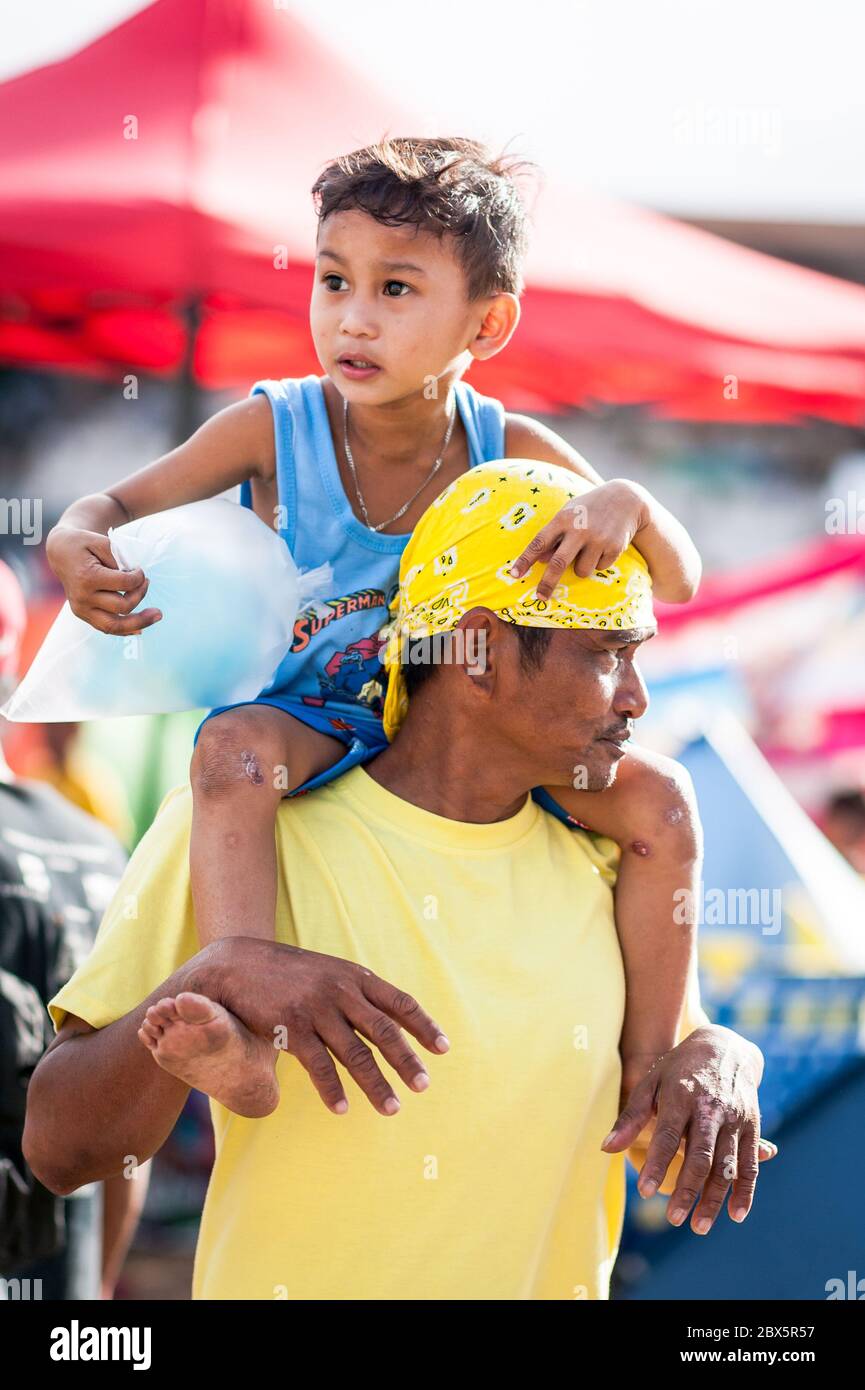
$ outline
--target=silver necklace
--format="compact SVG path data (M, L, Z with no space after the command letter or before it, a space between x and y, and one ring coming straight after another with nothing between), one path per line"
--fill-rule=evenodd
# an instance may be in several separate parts
M442 449L430 472L416 491L393 516L375 526L371 524L365 502L360 488L356 467L348 440L348 401L344 397L344 448L361 511L367 528L377 532L402 517L416 499L440 469L449 444L456 416L456 400L450 416Z

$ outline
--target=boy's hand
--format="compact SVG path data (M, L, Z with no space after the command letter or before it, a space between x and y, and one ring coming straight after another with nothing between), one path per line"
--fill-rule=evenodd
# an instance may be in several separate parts
M48 562L62 584L73 613L101 632L117 635L129 635L147 628L163 616L157 608L147 609L130 616L147 591L149 581L140 568L132 571L120 570L113 556L107 535L76 528L60 526L50 532L45 546Z
M584 578L612 564L631 543L646 521L645 500L635 484L616 478L568 501L548 524L541 529L511 566L510 573L519 579L535 563L548 562L536 589L538 597L549 598L567 568L571 564L576 575Z

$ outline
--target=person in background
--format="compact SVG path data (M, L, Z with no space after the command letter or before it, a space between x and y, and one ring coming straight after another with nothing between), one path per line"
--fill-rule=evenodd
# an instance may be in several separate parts
M850 788L836 792L830 799L824 813L821 827L825 835L860 875L865 875L865 794L861 788Z
M28 775L51 784L67 800L106 825L122 843L129 845L132 834L132 823L122 783L110 765L102 759L93 757L82 745L80 723L58 721L42 725L43 750L27 766Z
M37 1180L23 1158L21 1146L28 1081L53 1032L45 1004L87 957L103 912L124 872L127 855L108 829L70 803L47 782L16 777L2 752L6 720L0 718L0 1300L26 1288L30 1297L60 1300L110 1298L147 1194L148 1171L139 1169L135 1182L121 1177L89 1184L68 1198L58 1198ZM0 560L0 701L5 702L17 682L20 645L26 623L25 597L13 570Z

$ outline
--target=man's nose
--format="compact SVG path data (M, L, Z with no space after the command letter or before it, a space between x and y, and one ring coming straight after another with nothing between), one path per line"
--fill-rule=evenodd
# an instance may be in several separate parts
M624 717L639 719L646 711L649 704L649 697L647 688L640 671L635 662L627 662L624 668L622 678L617 689L613 704L616 713Z

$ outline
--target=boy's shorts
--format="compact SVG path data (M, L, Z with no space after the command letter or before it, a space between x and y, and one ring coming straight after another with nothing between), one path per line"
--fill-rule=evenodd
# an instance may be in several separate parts
M212 709L198 727L192 741L195 745L202 727L211 718L227 710L252 705L265 705L283 710L309 727L338 740L346 746L347 751L341 759L312 778L285 794L289 798L309 792L334 780L352 768L370 761L389 746L381 721L367 716L353 724L342 718L336 720L322 710L305 704L293 696L272 695ZM582 823L570 816L543 788L537 787L532 794L534 799L544 809L571 828L588 829Z
M341 717L336 719L325 711L306 704L295 696L276 694L213 709L201 722L194 735L193 746L197 741L202 727L209 719L230 709L241 708L248 705L265 705L283 710L307 726L344 744L347 750L344 756L333 765L294 789L285 793L286 798L297 796L330 782L355 766L370 761L387 747L388 743L381 721L370 715L352 721Z

